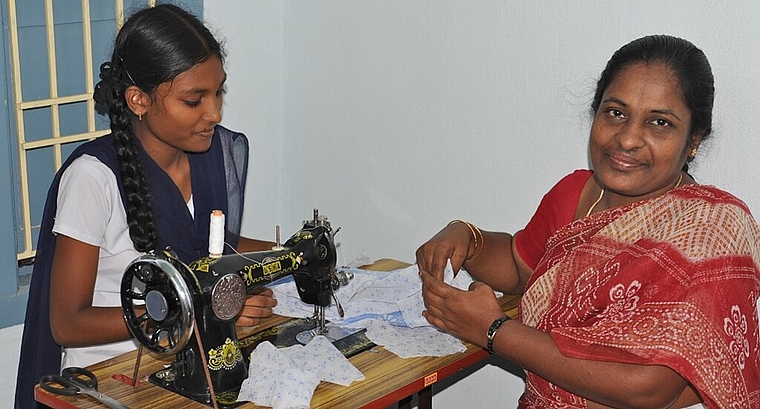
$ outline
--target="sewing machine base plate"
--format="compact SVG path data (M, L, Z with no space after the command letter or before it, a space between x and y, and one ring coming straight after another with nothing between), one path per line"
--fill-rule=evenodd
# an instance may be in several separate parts
M208 395L202 396L191 394L184 390L178 389L172 381L175 371L171 368L167 368L150 375L148 379L151 383L187 398L207 405L213 408L213 405ZM239 393L239 386L238 388L222 392L216 394L217 407L221 409L230 409L241 405L246 402L237 402L237 398Z
M251 353L259 343L268 341L278 348L301 344L297 339L298 335L314 330L317 326L315 321L309 318L297 318L282 323L239 340L239 346L244 357L248 362ZM366 337L364 329L351 333L339 328L326 325L329 331L326 335L343 355L347 358L377 346ZM170 367L157 372L149 376L149 381L154 384L170 391L207 405L212 405L209 398L192 395L175 387L172 381L173 371ZM236 402L240 387L216 394L218 408L227 409L236 407L245 402Z
M297 339L299 334L316 329L316 322L309 318L296 318L284 322L267 329L244 338L239 341L241 350L246 359L250 358L251 353L260 342L268 341L278 348L301 344ZM351 333L330 325L328 320L326 327L330 331L326 335L347 359L348 358L375 346L365 335L366 330L362 329Z

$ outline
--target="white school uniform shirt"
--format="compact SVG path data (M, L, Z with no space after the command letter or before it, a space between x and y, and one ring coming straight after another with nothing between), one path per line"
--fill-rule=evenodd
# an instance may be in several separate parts
M61 234L94 246L99 247L98 269L93 296L93 306L102 307L121 307L120 289L122 277L127 265L143 254L135 249L129 235L126 213L114 174L109 167L91 155L83 155L73 161L62 176L57 201L57 210L52 230L56 235ZM73 366L85 367L136 349L138 344L135 339L89 347L63 348L62 368ZM192 197L188 204L192 214Z

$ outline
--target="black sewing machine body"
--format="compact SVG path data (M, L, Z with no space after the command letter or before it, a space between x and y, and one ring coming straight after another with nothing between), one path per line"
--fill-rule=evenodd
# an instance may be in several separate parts
M145 255L132 262L125 272L121 289L124 317L131 332L142 345L159 354L175 354L175 359L171 366L151 376L151 381L180 394L204 403L212 403L212 391L221 406L234 406L241 383L248 377L247 359L243 355L239 346L234 321L243 306L247 295L254 293L263 286L285 276L293 275L301 300L315 306L315 325L324 327L324 308L330 305L336 289L350 279L336 274L336 251L330 226L325 218L319 218L315 209L314 220L304 222L304 226L283 244L270 251L225 255L217 258L205 257L184 265L169 250L160 255Z

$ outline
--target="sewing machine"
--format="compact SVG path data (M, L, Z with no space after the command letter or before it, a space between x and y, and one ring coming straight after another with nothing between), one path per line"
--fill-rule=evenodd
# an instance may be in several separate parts
M330 331L326 325L325 310L333 299L340 308L334 293L339 287L347 284L352 277L347 273L336 270L336 250L330 223L314 209L313 219L304 221L302 228L281 245L278 237L276 246L270 251L204 257L185 265L168 250L158 255L145 255L133 261L126 269L121 284L122 307L128 328L141 345L161 355L174 354L174 362L166 368L150 376L151 382L197 401L222 407L234 406L241 383L248 375L247 360L240 348L234 323L235 318L242 308L247 295L254 293L263 286L285 276L292 275L300 297L306 303L314 305L314 316L306 319L311 326L297 335L298 341L305 344L315 335L326 334Z

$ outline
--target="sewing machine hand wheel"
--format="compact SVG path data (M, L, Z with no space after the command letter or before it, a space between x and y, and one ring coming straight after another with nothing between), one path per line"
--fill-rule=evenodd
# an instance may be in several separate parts
M121 299L125 321L130 331L139 342L149 349L160 354L173 354L179 352L187 343L192 335L194 319L192 296L188 284L180 271L186 268L182 263L171 257L161 257L149 254L134 260L126 269L121 281Z

